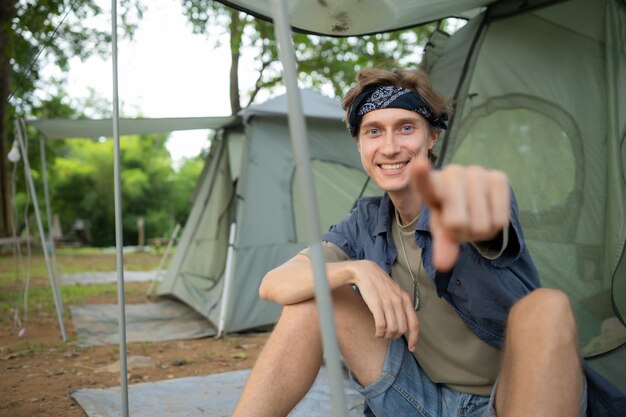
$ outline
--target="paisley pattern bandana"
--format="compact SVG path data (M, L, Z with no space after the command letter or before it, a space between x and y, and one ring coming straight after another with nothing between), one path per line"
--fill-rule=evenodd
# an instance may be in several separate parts
M348 124L350 132L353 137L357 136L362 117L371 111L388 108L400 108L416 112L426 119L431 126L443 129L447 128L446 122L449 116L445 113L439 116L436 116L422 97L415 91L399 87L389 86L374 86L365 89L362 93L357 96L350 108Z

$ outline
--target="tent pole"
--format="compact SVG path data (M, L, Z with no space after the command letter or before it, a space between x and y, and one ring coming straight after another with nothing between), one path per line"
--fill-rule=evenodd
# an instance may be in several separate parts
M119 344L121 383L121 412L123 417L129 417L128 394L126 340L124 277L123 246L122 223L122 214L121 203L122 201L121 190L119 118L118 75L118 66L117 57L118 53L117 42L117 0L112 0L112 76L113 82L112 88L113 92L112 99L113 112L112 116L114 144L114 194L115 216L116 252L117 268L117 281L119 316Z
M58 265L52 231L52 221L51 208L48 183L47 170L47 165L45 145L43 138L40 138L40 152L42 163L42 176L44 192L44 199L46 211L46 216L48 224L48 244L46 250L50 251L54 276L58 288L60 288L60 277L58 269ZM26 132L25 126L23 124L24 132Z
M272 0L272 8L275 31L279 46L278 50L283 69L283 78L286 88L289 112L288 117L291 138L302 194L301 196L306 215L310 245L315 288L315 296L320 323L324 354L330 381L332 413L334 417L347 416L347 409L345 395L343 388L343 371L340 359L340 354L337 341L331 296L326 274L326 268L321 243L319 219L312 172L310 161L305 120L302 109L300 93L297 82L296 66L290 30L286 5L284 0Z
M218 324L218 329L216 337L218 338L222 337L225 327L227 310L232 284L232 280L235 252L235 242L237 226L235 220L233 220L230 226L228 247L224 278L224 284L220 306L220 310Z
M46 246L45 234L33 179L31 173L30 166L22 132L19 121L16 119L14 124L16 133L25 167L28 185L32 196L34 209L45 261L55 304L57 317L59 323L62 339L66 343L67 337L63 320L63 304L60 291L57 287L57 283L53 272L50 258Z

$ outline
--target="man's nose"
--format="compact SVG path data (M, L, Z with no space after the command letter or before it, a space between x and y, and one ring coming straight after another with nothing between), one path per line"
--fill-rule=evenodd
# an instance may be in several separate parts
M398 142L393 133L390 132L385 134L383 140L384 140L383 145L382 152L386 155L391 155L396 154L399 150Z

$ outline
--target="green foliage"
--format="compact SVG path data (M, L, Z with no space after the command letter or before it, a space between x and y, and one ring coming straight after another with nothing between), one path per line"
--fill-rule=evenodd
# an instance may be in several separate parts
M123 136L121 142L123 231L125 244L137 243L137 222L140 217L144 217L146 237L168 237L176 222L185 220L190 208L189 198L204 161L200 158L187 160L178 172L173 171L171 157L164 145L167 137L163 135ZM88 234L93 245L106 246L114 244L113 140L96 141L87 139L67 140L62 158L57 158L51 170L50 178L53 212L59 213L64 232L71 234L71 227L76 219L83 219L87 222Z
M186 159L172 179L171 186L171 201L173 205L172 209L174 222L184 224L187 216L191 208L191 205L195 196L193 194L198 180L203 168L205 160L204 156L201 155L197 157Z

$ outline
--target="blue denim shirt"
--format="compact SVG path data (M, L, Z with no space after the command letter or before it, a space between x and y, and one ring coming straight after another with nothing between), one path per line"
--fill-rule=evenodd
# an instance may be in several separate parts
M539 275L525 244L518 218L518 209L514 194L511 192L511 210L508 243L503 253L495 260L485 259L472 244L461 244L459 257L452 271L448 273L437 272L432 263L432 241L429 229L429 212L426 206L422 207L420 217L417 223L415 237L417 245L421 247L422 261L425 270L436 286L438 295L450 303L459 315L477 336L494 347L502 348L506 323L510 309L516 301L540 285ZM369 259L377 264L388 274L398 255L392 238L391 219L394 209L389 197L386 193L383 197L369 197L360 199L352 213L335 225L323 236L323 240L333 243L343 250L350 259ZM626 398L613 385L584 363L588 392L588 415L595 417L626 416Z
M487 343L497 348L503 348L505 326L509 311L514 302L540 285L539 275L533 263L524 241L518 218L518 209L513 196L508 246L496 260L485 259L472 244L461 244L459 257L452 272L445 274L437 272L432 263L432 241L429 230L429 212L426 206L422 207L420 217L417 222L415 238L417 245L421 248L422 262L425 270L436 286L438 295L448 301L475 334ZM360 199L354 211L338 224L331 227L322 239L337 245L352 259L369 259L376 263L388 274L398 255L393 242L391 228L391 217L394 208L389 197L386 193L383 197L371 197Z

